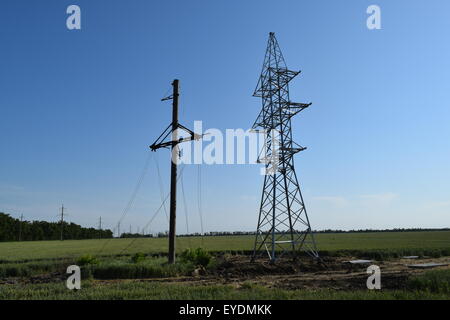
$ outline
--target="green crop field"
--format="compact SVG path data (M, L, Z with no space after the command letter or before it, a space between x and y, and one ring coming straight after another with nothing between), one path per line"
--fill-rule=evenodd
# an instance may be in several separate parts
M260 286L248 285L238 289L225 285L201 286L192 286L176 284L141 282L127 280L119 283L115 282L98 284L90 281L84 284L82 290L76 291L67 290L64 283L38 284L31 286L12 286L0 289L0 300L13 299L35 299L44 300L49 299L66 300L124 300L128 299L137 300L143 299L148 300L265 300L375 300L449 300L449 273L445 271L437 273L441 277L448 277L439 281L440 287L434 288L429 284L421 291L416 290L411 284L410 290L375 291L366 290L344 291L339 291L327 289L311 290L289 290L266 288ZM418 278L419 281L425 277Z
M75 240L58 241L0 242L0 299L448 299L450 284L450 270L439 270L409 279L400 289L375 292L364 290L334 290L326 288L315 290L302 289L270 288L254 283L242 283L239 288L223 284L219 281L206 285L188 285L182 282L175 282L178 277L191 276L198 264L192 261L184 261L182 256L175 265L166 265L166 257L152 257L151 254L164 254L167 250L167 238L140 238L132 239ZM317 234L316 238L321 256L348 256L373 258L379 261L406 255L415 255L437 257L450 256L450 231L426 231L422 232L388 232ZM216 237L181 237L177 239L177 249L179 254L188 248L203 248L212 253L251 253L254 237L250 236L218 236ZM64 279L67 266L74 263L82 266L83 280L82 290L75 292L66 289ZM213 274L220 256L215 256L204 266ZM144 253L142 261L134 260L132 254ZM173 281L163 282L169 277ZM161 281L150 281L158 278ZM140 279L147 279L141 283Z
M132 254L137 252L152 253L163 253L167 251L167 238L140 238L138 239L118 239L51 241L21 242L6 242L0 243L0 261L12 261L71 258L87 254L98 256L104 256L124 254ZM450 231L428 231L424 232L385 232L361 233L316 234L316 238L319 250L324 252L349 251L367 251L374 250L390 252L403 250L407 252L417 250L431 251L436 250L450 250ZM216 237L183 237L177 239L177 248L179 252L187 248L203 247L208 250L214 252L241 251L248 251L252 250L254 238L250 236L220 236Z

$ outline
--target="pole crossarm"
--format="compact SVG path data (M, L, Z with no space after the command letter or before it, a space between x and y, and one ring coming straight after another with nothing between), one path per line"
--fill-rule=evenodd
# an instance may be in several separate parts
M192 131L184 126L180 124L176 124L176 130L180 129L188 133L190 135L187 137L181 137L175 141L171 140L172 141L164 141L172 134L174 130L172 129L173 125L172 122L163 132L153 144L148 147L153 151L155 151L161 148L169 148L176 144L195 140L196 141L202 138L205 134L197 134Z
M162 101L173 100L173 95L172 95L165 97L160 100Z

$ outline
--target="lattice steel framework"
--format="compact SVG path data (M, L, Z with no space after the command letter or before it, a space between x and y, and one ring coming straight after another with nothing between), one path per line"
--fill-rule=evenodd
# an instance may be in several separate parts
M258 161L265 164L265 175L254 248L253 261L259 253L266 251L272 263L281 255L290 252L295 258L300 250L304 250L314 258L319 258L308 216L294 167L294 154L307 149L295 143L292 139L291 118L312 104L308 104L291 102L289 95L289 82L301 72L288 70L283 56L274 33L270 33L261 74L253 96L262 98L262 108L258 117L253 126L253 130L263 132L265 136L265 145Z

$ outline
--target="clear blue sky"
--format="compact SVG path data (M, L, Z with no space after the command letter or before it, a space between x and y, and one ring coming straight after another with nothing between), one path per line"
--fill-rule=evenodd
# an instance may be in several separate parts
M48 0L41 1L3 0L0 7L0 148L0 209L17 217L22 212L27 219L56 220L59 205L64 202L71 221L87 226L95 226L100 215L106 228L117 222L132 192L149 152L148 146L170 122L170 104L158 101L167 91L173 78L181 79L182 92L180 117L185 126L192 127L194 120L203 120L205 128L250 128L259 111L261 101L251 96L260 71L269 31L275 32L289 67L304 71L291 87L291 99L301 102L313 102L313 106L296 118L293 124L295 140L309 148L295 159L313 229L340 228L450 227L450 41L450 3L446 0L386 1L382 0L300 1L153 1ZM255 230L262 182L258 166L202 166L204 230ZM134 206L123 221L123 228L145 225L160 203L160 191L153 159ZM190 231L200 231L197 207L197 166L185 168L184 184L186 191ZM80 5L82 12L82 31L69 31L66 27L66 7L71 4ZM382 9L382 30L368 30L366 8L377 3ZM157 153L166 191L168 187L168 152L164 150ZM169 228L162 211L149 229L162 232ZM185 232L184 212L181 197L177 230Z

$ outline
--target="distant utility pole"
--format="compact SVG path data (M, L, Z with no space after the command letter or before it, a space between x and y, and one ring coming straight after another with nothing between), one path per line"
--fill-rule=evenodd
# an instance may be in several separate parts
M120 220L118 223L118 238L120 238Z
M20 217L19 232L19 241L21 241L22 235L22 225L23 219L23 215L22 213Z
M131 236L132 233L132 227L130 223L130 225L129 232Z
M61 221L60 219L61 227L60 236L60 240L63 241L63 237L64 223L64 209L65 209L62 203L61 212Z
M101 233L102 229L102 219L100 215L99 220L99 232L100 230L99 235L100 240L102 237L102 231Z
M179 152L178 144L182 142L196 140L200 139L203 136L197 134L178 123L178 109L179 87L179 80L175 79L172 83L173 89L173 93L168 97L161 99L161 101L172 100L172 122L153 144L149 147L152 151L156 151L157 149L171 147L172 154L171 161L171 176L170 199L169 246L169 250L168 259L170 264L175 263L175 248L176 226L176 195L177 173L177 167ZM178 129L183 130L191 135L186 138L178 138ZM163 141L171 135L171 141Z

